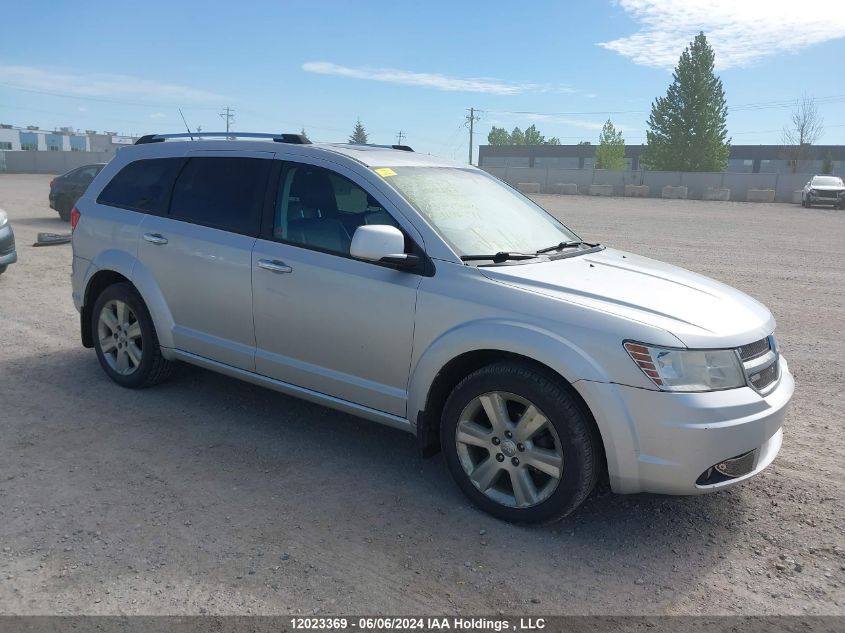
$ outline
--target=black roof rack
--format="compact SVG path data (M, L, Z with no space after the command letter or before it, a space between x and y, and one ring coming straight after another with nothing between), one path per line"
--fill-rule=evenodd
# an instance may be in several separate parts
M301 134L283 133L279 134L257 133L217 132L187 132L183 133L163 134L151 134L140 137L134 145L162 142L170 138L219 137L230 139L247 138L257 138L270 139L274 142L294 144L311 144L307 137Z
M352 147L361 147L378 148L391 149L410 152L415 152L411 147L407 145L391 144L381 144L359 143L341 143L345 145Z

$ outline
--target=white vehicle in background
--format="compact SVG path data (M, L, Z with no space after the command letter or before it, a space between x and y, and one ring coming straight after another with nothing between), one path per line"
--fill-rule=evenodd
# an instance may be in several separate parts
M819 204L831 205L837 208L845 209L845 184L840 177L825 175L815 175L805 186L802 193L802 206L808 208L814 205L821 205Z
M311 143L299 135L201 134L218 140L184 141L185 135L151 135L122 150L103 168L73 209L73 298L80 315L82 345L94 348L105 373L124 388L149 387L167 378L176 360L190 363L416 434L423 455L442 451L453 479L475 505L504 520L529 523L553 521L576 509L603 477L617 493L699 494L724 489L758 474L772 462L781 447L783 419L795 385L774 338L775 319L762 303L715 280L651 259L585 241L538 205L490 175L471 166L414 153L410 148ZM350 494L357 490L350 472Z

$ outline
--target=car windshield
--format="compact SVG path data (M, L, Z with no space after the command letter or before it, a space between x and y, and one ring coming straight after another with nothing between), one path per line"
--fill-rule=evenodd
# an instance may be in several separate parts
M374 170L404 196L412 206L428 220L438 232L460 256L492 254L507 252L534 254L537 250L559 243L579 240L575 234L543 209L495 178L479 170L442 167L393 167Z
M843 186L842 178L826 176L828 177L816 177L812 179L812 184L816 186Z

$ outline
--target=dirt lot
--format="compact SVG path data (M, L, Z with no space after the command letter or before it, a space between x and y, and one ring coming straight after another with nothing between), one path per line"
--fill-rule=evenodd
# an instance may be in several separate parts
M781 347L797 377L797 391L787 419L782 453L767 472L738 489L699 498L607 495L591 499L573 516L552 528L530 529L503 524L471 508L449 479L440 458L420 459L412 436L197 369L185 368L169 384L139 393L121 389L105 378L92 351L81 348L69 284L70 246L31 248L37 232L67 230L47 204L48 176L0 176L0 205L8 211L18 238L20 260L0 281L0 613L137 613L158 614L233 613L694 614L845 614L845 425L845 304L845 213L783 205L539 196L540 201L586 237L684 266L734 285L765 302L777 315Z

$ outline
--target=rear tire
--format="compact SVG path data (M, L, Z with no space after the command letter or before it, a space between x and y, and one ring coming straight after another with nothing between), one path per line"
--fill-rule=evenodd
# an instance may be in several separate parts
M130 283L119 283L108 287L99 295L93 307L90 327L97 357L105 373L115 382L124 387L136 389L153 386L169 378L173 370L173 364L162 357L158 339L149 311L135 288Z
M57 202L56 206L60 219L69 223L70 219L72 210L72 204L68 198L62 197Z
M455 482L475 505L497 518L516 523L548 523L561 519L580 505L595 487L601 472L599 439L592 417L583 404L559 379L526 364L502 362L479 369L462 380L448 398L443 411L441 425L441 443L447 466Z

